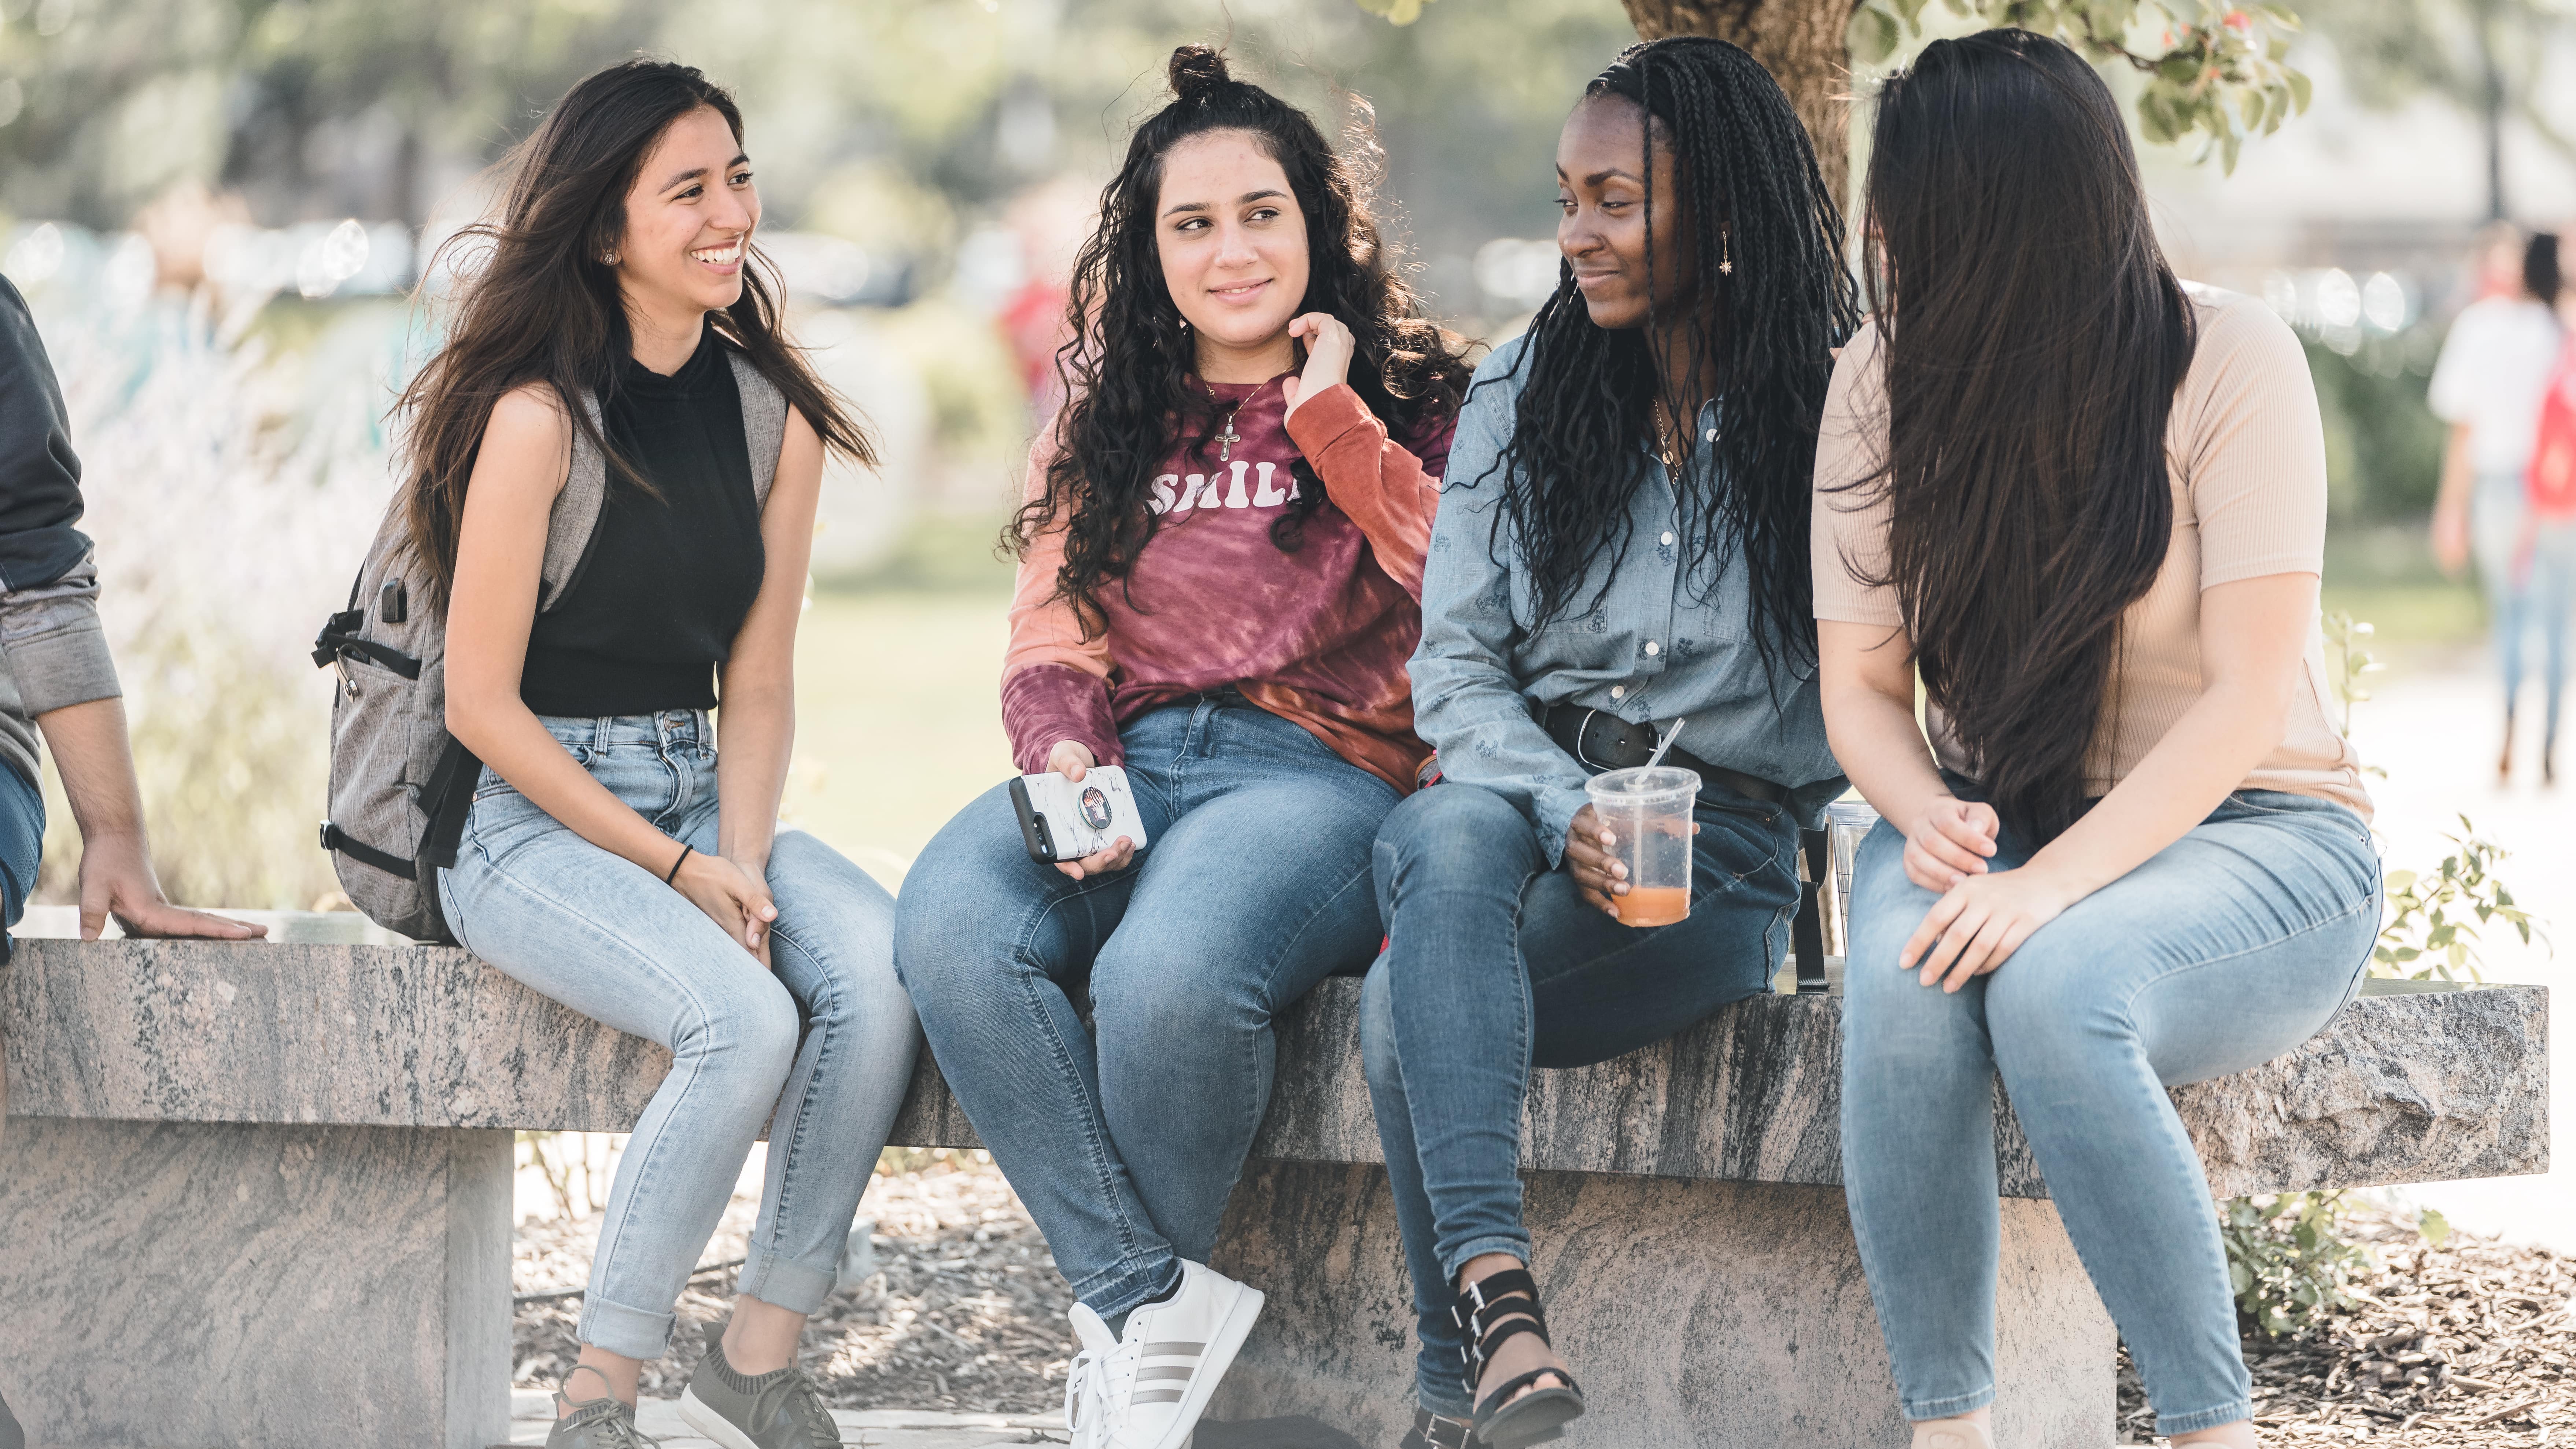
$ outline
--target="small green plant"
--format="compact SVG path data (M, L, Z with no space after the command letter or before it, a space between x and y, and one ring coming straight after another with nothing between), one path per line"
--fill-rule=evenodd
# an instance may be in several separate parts
M2268 1338L2301 1334L2319 1325L2327 1315L2351 1306L2347 1285L2372 1265L2366 1251L2341 1236L2342 1196L2339 1192L2308 1192L2233 1199L2221 1205L2221 1229L2233 1292L2244 1323Z
M2472 821L2463 813L2460 833L2444 837L2455 847L2432 874L2400 869L2385 874L2388 916L2372 955L2372 975L2419 980L2483 980L2476 961L2481 929L2500 922L2512 928L2526 946L2535 938L2535 926L2494 871L2511 853L2477 833Z
M2354 620L2348 611L2338 611L2321 619L2323 630L2337 661L2336 676L2333 682L2340 708L2339 729L2347 737L2351 734L2353 705L2373 698L2363 684L2367 676L2384 671L2387 666L2368 651L2367 642L2376 633L2373 624Z

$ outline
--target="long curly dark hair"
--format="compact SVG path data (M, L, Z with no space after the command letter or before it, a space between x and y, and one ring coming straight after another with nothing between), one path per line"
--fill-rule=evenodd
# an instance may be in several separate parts
M739 139L741 115L730 93L690 66L641 58L609 67L577 83L508 163L509 186L499 218L466 227L444 244L432 273L453 262L465 278L451 301L448 340L402 393L395 410L409 420L400 506L433 582L434 607L445 609L468 484L494 404L523 383L541 383L553 393L582 437L610 462L612 477L651 493L651 485L602 437L578 399L585 392L607 397L632 343L618 277L600 258L618 245L625 229L625 199L652 147L670 125L703 106L716 110ZM787 340L769 260L756 246L747 247L741 295L730 308L708 314L714 331L783 392L830 448L871 467L877 458L867 430Z
M1684 395L1709 372L1720 413L1715 470L1687 469L1679 507L1693 588L1712 590L1727 554L1740 543L1748 564L1757 649L1773 678L1814 661L1809 525L1814 452L1835 349L1859 326L1858 288L1843 261L1843 221L1820 176L1808 137L1776 80L1742 48L1710 37L1672 37L1628 48L1586 88L1586 98L1623 97L1644 112L1648 276L1656 275L1651 222L1656 206L1679 205L1696 261L1696 291L1640 329L1610 330L1594 324L1568 264L1534 319L1515 371L1526 371L1511 439L1496 465L1505 473L1502 514L1517 542L1540 622L1596 606L1576 597L1591 563L1604 548L1624 562L1633 492L1648 475L1658 399L1686 428L1707 399ZM1684 328L1686 367L1664 377L1649 338ZM1655 197L1651 181L1656 149L1669 147L1679 197Z
M1159 524L1149 485L1177 436L1202 450L1216 428L1216 409L1204 390L1192 386L1196 345L1162 278L1154 224L1165 156L1184 139L1221 129L1247 132L1283 169L1306 228L1310 273L1301 311L1327 311L1351 329L1357 346L1347 381L1370 410L1400 438L1456 412L1471 376L1462 339L1419 317L1417 303L1369 209L1378 155L1362 120L1352 131L1356 161L1337 154L1309 118L1259 86L1233 79L1220 52L1196 45L1176 49L1168 67L1174 100L1136 129L1120 171L1102 192L1099 226L1077 254L1068 309L1071 337L1056 359L1069 401L1058 420L1045 491L1022 508L1004 532L1004 548L1023 554L1038 534L1062 522L1065 549L1056 589L1091 629L1099 627L1098 590L1124 579ZM1298 497L1271 529L1278 548L1295 552L1306 520L1327 503L1326 491L1303 458L1293 465Z
M2196 350L2196 317L2158 244L2121 108L2092 66L2059 41L2007 28L1935 43L1881 90L1867 190L1874 299L1885 344L1888 450L1884 472L1863 482L1889 501L1889 583L1897 591L1923 681L2006 821L2046 841L2085 812L2088 756L2104 721L2125 610L2149 589L2166 559L2174 523L2166 432L2174 397Z

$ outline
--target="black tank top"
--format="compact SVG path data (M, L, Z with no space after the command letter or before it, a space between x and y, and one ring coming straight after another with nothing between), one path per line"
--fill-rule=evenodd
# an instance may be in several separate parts
M540 715L595 717L715 706L714 666L722 664L761 587L765 559L737 383L723 343L710 331L678 372L665 378L627 357L601 399L603 428L613 449L648 480L661 497L650 496L612 469L590 551L563 600L535 618L523 670L522 700Z

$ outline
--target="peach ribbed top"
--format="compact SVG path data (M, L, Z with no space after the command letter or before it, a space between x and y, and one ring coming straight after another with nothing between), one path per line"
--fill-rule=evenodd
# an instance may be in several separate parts
M2088 774L2094 791L2106 792L2133 769L2201 694L2199 594L2219 584L2283 573L2321 574L2327 509L2326 454L2313 384L2296 335L2259 302L2241 295L2193 285L2200 329L2195 356L2176 395L2168 432L2174 527L2166 560L2147 594L2130 607ZM1816 468L1813 538L1815 609L1821 620L1901 627L1896 589L1863 582L1884 572L1887 555L1886 501L1869 487L1833 492L1872 474L1885 454L1887 425L1877 329L1863 328L1840 358L1826 404ZM2241 787L2319 796L2371 814L2356 753L2337 725L2321 629L2312 626L2284 737ZM1927 712L1935 753L1946 768L1974 774L1933 705Z

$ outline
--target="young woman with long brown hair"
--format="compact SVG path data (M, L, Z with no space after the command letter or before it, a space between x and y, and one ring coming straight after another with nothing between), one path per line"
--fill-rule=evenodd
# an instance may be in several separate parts
M1122 761L1149 841L1054 865L1031 859L1003 786L970 803L922 852L902 887L896 956L949 1084L1040 1227L1079 1301L1071 1314L1082 1343L1067 1386L1072 1442L1087 1449L1181 1449L1262 1305L1262 1294L1207 1268L1221 1216L1268 1102L1276 1015L1337 969L1364 967L1382 934L1370 886L1369 844L1429 753L1414 734L1404 663L1419 634L1423 557L1465 368L1457 341L1421 319L1370 214L1363 175L1299 112L1195 45L1172 56L1173 101L1138 128L1075 270L1067 407L1034 452L1027 503L1010 537L1022 558L1001 700L1019 769L1070 777Z
M2298 339L2258 301L2178 282L2159 251L2120 108L2089 64L2055 40L2007 29L1933 44L1880 94L1867 192L1875 318L1839 359L1819 444L1813 524L1824 716L1837 758L1883 819L1860 849L1852 897L1844 1021L1843 1144L1849 1208L1916 1446L1988 1445L1999 1237L1992 1083L2000 1076L2073 1242L2139 1366L2163 1432L2176 1443L2255 1443L2229 1278L2204 1172L2164 1088L2252 1067L2312 1036L2357 989L2379 922L2380 876L2355 754L2332 721L2317 612L2327 485L2318 407ZM1931 738L1916 724L1918 670Z
M761 213L733 99L694 69L636 60L576 85L520 153L500 220L470 231L447 344L409 390L408 517L445 609L447 727L484 764L456 861L438 880L444 916L463 945L537 991L672 1051L672 1068L627 1143L601 1229L579 1328L583 1400L560 1391L552 1449L629 1449L640 1365L667 1350L677 1296L720 1218L763 1121L771 1126L766 1185L730 1323L711 1340L681 1404L685 1419L728 1449L804 1449L841 1442L818 1392L793 1361L803 1322L830 1290L857 1204L911 1075L916 1025L891 964L891 902L884 890L821 842L775 825L794 724L793 649L825 449L870 460L867 437L782 338L775 295L752 241ZM584 561L555 598L541 598L541 569L558 495L583 466L607 469L608 489Z

